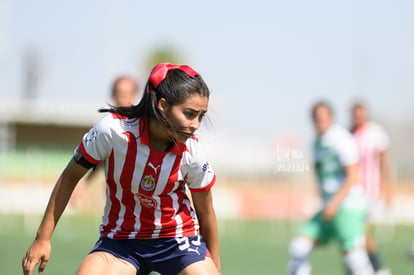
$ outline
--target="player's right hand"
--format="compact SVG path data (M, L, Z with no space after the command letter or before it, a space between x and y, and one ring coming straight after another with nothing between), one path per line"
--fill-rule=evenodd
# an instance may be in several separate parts
M40 273L43 272L49 259L51 248L50 240L40 240L36 239L29 248L23 258L22 262L22 266L24 275L32 275L32 271L33 271L37 264L39 264L38 272Z

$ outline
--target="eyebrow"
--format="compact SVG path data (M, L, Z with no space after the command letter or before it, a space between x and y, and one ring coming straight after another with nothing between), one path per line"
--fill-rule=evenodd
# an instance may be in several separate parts
M184 109L188 111L197 112L205 113L209 110L207 109L201 110L197 110L190 107Z

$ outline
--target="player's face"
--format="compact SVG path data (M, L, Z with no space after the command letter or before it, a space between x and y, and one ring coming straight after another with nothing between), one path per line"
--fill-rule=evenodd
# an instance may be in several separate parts
M352 118L355 126L359 126L366 122L367 120L367 115L366 111L363 107L357 106L352 109Z
M331 125L332 123L332 115L330 109L325 106L320 106L315 109L314 113L314 117L313 117L316 130L319 135L321 135L325 133Z
M182 103L170 106L166 105L165 100L164 103L160 102L160 110L162 111L169 122L177 130L175 133L171 133L178 141L185 142L188 138L192 136L199 127L202 120L207 111L208 105L208 97L195 93L190 96Z
M117 84L115 88L114 95L114 100L116 105L118 106L127 107L132 105L135 104L136 100L136 88L135 84L131 81L127 79L121 79Z

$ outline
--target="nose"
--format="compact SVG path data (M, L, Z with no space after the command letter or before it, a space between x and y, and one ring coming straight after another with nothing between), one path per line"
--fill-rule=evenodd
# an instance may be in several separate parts
M192 132L193 132L199 129L201 122L199 118L198 117L194 119L193 119L190 124L190 128Z

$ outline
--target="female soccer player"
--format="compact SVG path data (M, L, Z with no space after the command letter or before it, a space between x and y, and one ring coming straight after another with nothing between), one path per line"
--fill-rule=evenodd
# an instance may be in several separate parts
M322 201L322 208L299 229L298 235L294 237L289 246L290 258L287 275L309 275L311 268L309 261L309 257L316 245L322 246L332 239L336 240L339 244L348 273L352 275L373 275L374 273L367 254L364 248L364 239L366 208L366 201L358 179L358 153L356 143L349 131L334 121L332 108L325 102L317 102L312 109L312 117L317 135L313 146L315 170L319 191Z
M72 159L64 170L56 183L35 239L23 259L22 264L25 275L31 274L38 263L40 273L44 270L50 255L51 246L50 239L58 221L65 208L73 190L77 183L87 171L101 161L105 160L105 171L107 186L107 196L103 219L100 228L100 237L95 246L79 267L77 274L147 274L152 270L165 274L189 275L194 274L220 274L220 266L217 225L212 200L211 188L215 182L215 174L211 166L207 161L194 134L207 110L209 98L209 90L200 75L189 66L179 66L167 63L159 63L151 72L142 98L138 105L127 107L116 107L100 110L107 113L83 138ZM194 211L185 192L186 184L191 191Z
M383 127L375 122L371 121L368 115L368 111L364 104L357 102L352 106L352 119L353 123L352 132L357 143L360 157L360 177L363 188L368 198L368 214L366 236L366 248L371 263L377 275L390 275L392 271L383 264L372 230L372 218L377 206L382 199L386 207L391 209L392 201L392 190L391 175L388 154L390 143L389 138Z

